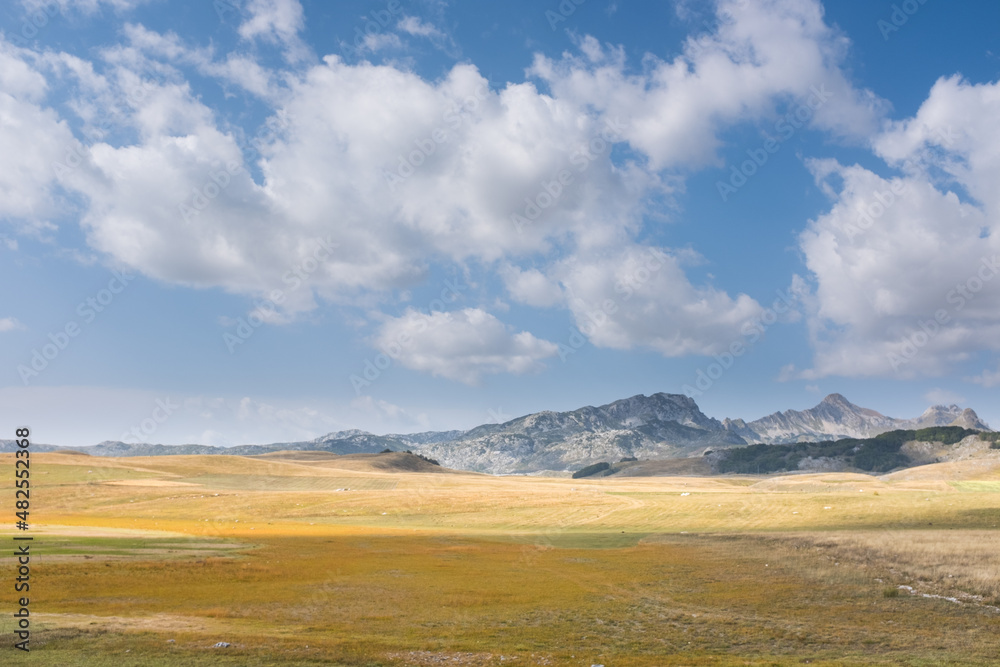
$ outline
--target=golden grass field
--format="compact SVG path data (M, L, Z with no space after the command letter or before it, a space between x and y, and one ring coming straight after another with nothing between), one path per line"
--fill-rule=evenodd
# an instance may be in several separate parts
M13 650L15 594L11 582L0 587L1 664L48 665L604 665L608 667L676 665L997 665L1000 661L1000 464L997 460L931 465L879 478L845 473L763 477L615 477L592 480L407 471L405 455L345 457L294 453L261 457L163 457L115 459L66 454L32 455L31 653ZM0 454L0 476L13 481L13 457ZM1 576L13 582L14 560L7 557ZM0 531L12 554L11 529Z

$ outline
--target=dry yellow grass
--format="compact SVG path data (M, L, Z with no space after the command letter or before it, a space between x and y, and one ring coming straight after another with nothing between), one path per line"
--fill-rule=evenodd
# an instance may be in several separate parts
M1000 532L967 530L954 534L938 530L903 530L897 531L834 532L803 538L827 551L830 557L858 564L878 573L888 581L896 585L907 585L921 592L952 597L974 603L982 602L1000 608Z
M32 469L36 553L38 650L29 664L340 664L519 664L523 665L820 664L989 664L1000 650L1000 615L969 597L969 605L916 596L884 597L886 587L909 583L923 593L996 596L1000 477L987 473L958 485L934 478L878 479L863 475L800 475L781 478L608 478L604 479L502 478L464 474L391 473L353 461L223 457L113 459L35 454ZM10 631L9 599L0 598L0 632ZM90 544L90 559L65 558L65 552ZM218 640L233 643L229 657L209 648ZM0 475L11 477L11 457L0 455ZM219 540L243 546L205 552Z

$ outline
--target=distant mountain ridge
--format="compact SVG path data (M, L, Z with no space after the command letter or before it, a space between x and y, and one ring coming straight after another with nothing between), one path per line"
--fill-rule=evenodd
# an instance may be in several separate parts
M932 406L915 419L896 419L856 405L839 394L830 394L812 409L778 412L750 422L739 419L718 420L704 415L691 397L678 394L657 393L650 396L638 395L597 407L589 406L566 412L545 411L522 416L500 424L484 424L468 430L378 435L355 429L334 432L309 441L223 447L193 444L175 446L109 441L76 450L96 456L221 455L261 455L283 450L331 452L337 454L376 453L385 450L412 451L437 460L445 467L497 474L529 474L576 470L594 463L632 457L644 460L682 458L714 450L757 443L782 444L871 437L889 431L953 425L976 430L990 430L973 410L950 406ZM14 441L0 441L0 451L12 451ZM38 451L54 451L55 445L32 446Z
M816 407L802 411L789 410L784 412L777 412L746 424L739 421L725 421L726 427L750 441L768 444L787 444L797 442L813 442L846 438L869 438L888 431L953 425L976 430L991 430L971 409L963 410L956 405L930 407L920 417L913 419L895 419L853 404L840 394L835 393L827 396Z
M645 458L673 458L687 456L709 447L728 447L746 444L743 438L726 430L720 422L703 414L692 398L682 395L658 393L648 397L640 395L597 407L590 406L567 412L539 412L498 424L483 425L465 432L455 439L421 446L420 451L449 467L501 474L574 470L594 462L631 456Z

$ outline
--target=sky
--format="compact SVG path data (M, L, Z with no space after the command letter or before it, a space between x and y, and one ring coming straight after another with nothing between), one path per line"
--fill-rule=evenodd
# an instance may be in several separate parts
M0 12L0 424L31 427L36 441L75 447L105 441L227 445L304 440L351 427L383 434L466 428L544 410L569 410L652 392L687 393L708 416L754 419L778 410L809 408L833 391L892 417L914 417L931 404L961 404L1000 429L1000 123L1000 4L991 1L636 0L343 0L10 0Z

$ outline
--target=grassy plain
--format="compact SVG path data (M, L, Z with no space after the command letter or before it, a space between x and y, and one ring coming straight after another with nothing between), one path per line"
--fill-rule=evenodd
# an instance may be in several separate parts
M939 464L879 478L843 473L764 477L616 477L588 480L489 476L426 470L401 458L323 456L98 458L36 453L32 459L31 654L12 650L15 595L7 582L0 586L0 653L3 664L48 665L604 665L610 666L823 664L990 665L1000 653L1000 469L994 461ZM0 454L0 479L13 480L12 456ZM14 564L8 557L0 579L14 580ZM9 530L0 532L0 541L11 546Z

